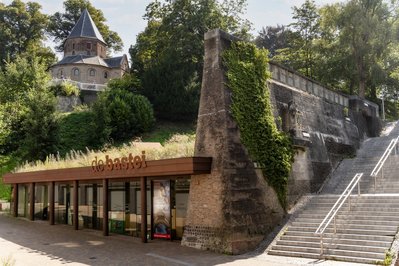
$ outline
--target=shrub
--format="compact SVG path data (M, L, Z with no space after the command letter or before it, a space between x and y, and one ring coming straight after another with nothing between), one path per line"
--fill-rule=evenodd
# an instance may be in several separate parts
M79 88L74 84L70 82L66 81L63 81L62 83L55 85L51 86L50 89L56 96L79 96L80 92Z
M58 120L59 128L59 135L60 141L58 145L58 150L61 155L64 155L71 150L85 150L87 146L89 148L95 147L100 144L93 136L95 135L95 121L93 112L89 110L84 110L80 111L75 111L71 113L67 114L63 114Z
M153 126L155 122L152 106L144 96L135 94L125 90L119 89L112 89L103 92L93 106L93 111L95 116L98 138L104 141L110 137L115 140L122 140L150 130Z

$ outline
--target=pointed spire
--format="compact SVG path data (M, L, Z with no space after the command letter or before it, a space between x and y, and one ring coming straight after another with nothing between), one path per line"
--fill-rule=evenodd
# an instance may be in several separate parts
M99 40L105 44L106 44L102 36L91 17L87 9L85 9L82 13L79 19L72 30L67 39L72 38L80 37L89 38L94 38Z

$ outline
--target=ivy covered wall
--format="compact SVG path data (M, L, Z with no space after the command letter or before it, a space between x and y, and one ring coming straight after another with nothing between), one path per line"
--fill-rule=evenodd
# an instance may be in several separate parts
M232 114L239 127L241 140L244 145L248 150L252 160L261 166L263 174L266 180L275 190L282 206L286 206L287 185L293 159L293 150L290 137L277 129L270 101L270 95L267 81L270 77L268 62L267 51L263 49L259 49L253 44L239 41L232 43L231 48L225 51L223 57L226 68L227 86L232 90L232 104L231 106Z

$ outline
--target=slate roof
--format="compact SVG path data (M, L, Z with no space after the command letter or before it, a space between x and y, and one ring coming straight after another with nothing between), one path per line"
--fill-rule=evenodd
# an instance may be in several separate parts
M107 58L103 60L107 63L110 68L116 68L121 66L124 58L124 56L118 56L120 57Z
M66 39L80 37L90 38L94 38L99 40L105 44L106 44L101 34L92 19L87 9L85 9L69 35Z
M94 65L102 66L110 68L116 68L120 67L123 61L124 56L104 59L98 56L75 55L74 55L70 56L67 56L57 63L55 65L77 64L81 64Z

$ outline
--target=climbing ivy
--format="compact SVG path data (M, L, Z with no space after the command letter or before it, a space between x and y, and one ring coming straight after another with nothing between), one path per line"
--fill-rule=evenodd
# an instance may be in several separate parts
M270 77L268 66L267 50L256 48L254 44L243 42L234 42L230 48L223 53L224 64L227 69L227 86L232 90L232 103L231 108L233 117L237 123L240 130L242 142L248 150L252 159L261 165L264 177L277 193L280 202L285 208L286 202L287 184L293 158L293 150L290 138L284 133L278 131L274 118L270 101L267 81Z

